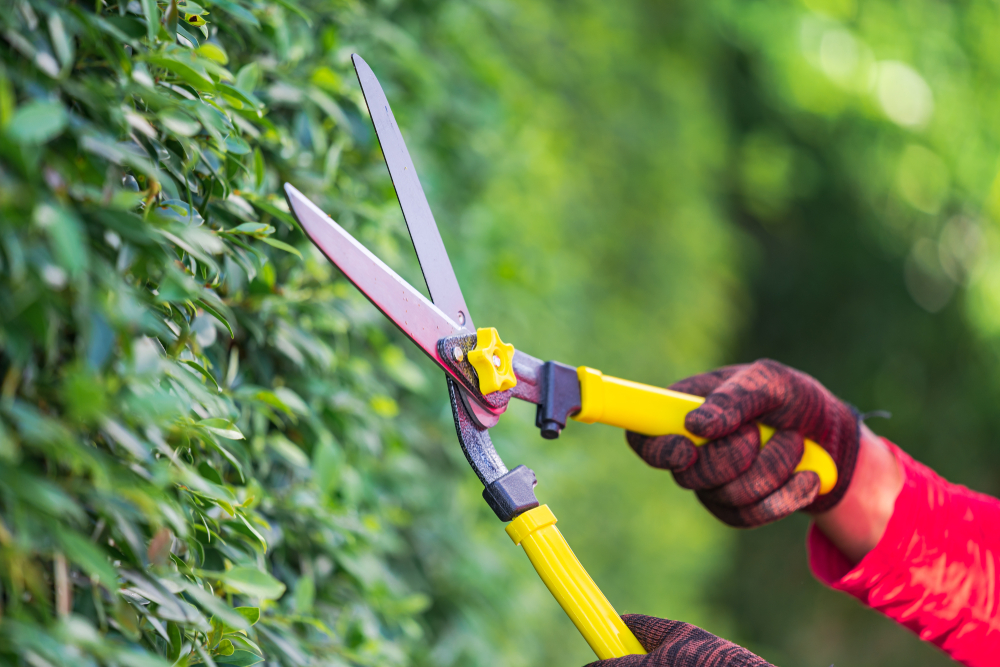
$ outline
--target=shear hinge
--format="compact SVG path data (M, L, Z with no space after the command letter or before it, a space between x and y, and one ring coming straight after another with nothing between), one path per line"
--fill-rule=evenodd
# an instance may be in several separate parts
M469 354L477 347L478 339L478 334L464 334L440 339L437 344L440 360L456 373L455 378L462 384L465 389L491 408L496 409L506 408L511 396L511 390L498 391L485 395L480 390L480 380L476 370L469 360Z

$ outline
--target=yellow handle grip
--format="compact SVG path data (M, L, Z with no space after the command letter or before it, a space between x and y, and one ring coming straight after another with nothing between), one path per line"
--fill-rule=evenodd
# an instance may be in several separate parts
M645 654L643 647L622 620L581 564L556 526L556 518L546 504L519 515L505 528L514 543L523 547L532 564L549 590L591 647L600 660L634 654Z
M573 418L584 423L599 422L651 436L671 434L685 435L697 444L703 444L705 440L688 432L685 426L685 416L704 402L704 398L604 375L598 370L586 367L578 367L578 375L580 383L582 408ZM794 471L812 470L820 477L820 495L830 492L837 483L837 467L829 453L818 444L806 439L803 457ZM759 423L762 445L773 435L775 429Z

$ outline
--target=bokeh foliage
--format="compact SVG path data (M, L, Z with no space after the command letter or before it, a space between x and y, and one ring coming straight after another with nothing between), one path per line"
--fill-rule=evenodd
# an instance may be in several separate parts
M18 664L250 664L263 658L276 664L583 664L590 653L484 504L455 443L440 376L305 242L283 204L279 186L290 180L417 286L420 274L348 58L356 50L373 65L395 109L476 320L530 353L661 385L720 363L770 356L807 370L861 409L889 409L895 418L871 424L953 480L996 494L998 284L995 92L1000 65L993 48L1000 21L994 4L828 0L736 2L628 2L259 0L54 2L19 0L0 16L0 458L0 659ZM777 664L946 665L934 650L813 581L804 566L804 516L746 534L725 530L665 476L640 465L614 429L573 425L553 444L537 438L527 406L514 406L493 436L508 464L530 464L573 547L619 610L681 618L746 644Z
M993 494L1000 492L997 428L996 246L997 134L992 118L998 69L991 37L1000 26L993 3L822 2L598 3L491 2L475 11L435 2L429 15L404 21L425 49L459 73L459 64L474 63L479 85L456 75L443 128L461 114L482 118L456 142L452 133L424 137L424 144L441 153L438 189L464 188L444 200L472 203L447 219L462 253L477 260L458 269L466 285L479 286L474 306L516 333L510 338L534 352L659 384L716 364L770 356L805 369L863 410L888 409L894 418L871 425L956 482ZM758 531L721 535L664 480L622 457L618 433L570 427L558 447L536 448L526 430L509 436L523 460L541 471L539 494L551 503L581 557L620 609L679 616L748 644L778 664L947 664L938 651L813 581L805 566L804 516ZM552 630L550 663L574 651L572 629ZM470 178L486 172L478 199L467 191Z

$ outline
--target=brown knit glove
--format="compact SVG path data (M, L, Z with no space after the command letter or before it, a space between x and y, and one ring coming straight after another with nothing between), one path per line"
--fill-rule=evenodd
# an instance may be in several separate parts
M623 619L647 651L648 655L634 655L590 663L587 667L774 667L769 663L741 647L690 624L641 615L624 615Z
M722 521L735 527L753 527L770 523L799 510L816 513L831 509L844 495L854 470L860 437L860 418L854 409L838 399L811 376L766 358L747 365L730 366L680 381L669 388L679 391L706 397L705 404L688 414L684 425L692 433L711 441L699 447L682 435L648 437L628 431L627 440L636 453L651 466L671 470L679 486L694 490L703 504ZM804 438L814 440L828 451L838 467L838 482L831 492L819 497L819 477L810 470L792 474L802 455ZM761 450L757 420L778 430Z

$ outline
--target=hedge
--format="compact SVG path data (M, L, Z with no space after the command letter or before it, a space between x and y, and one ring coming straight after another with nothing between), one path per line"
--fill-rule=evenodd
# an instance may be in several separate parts
M447 495L455 467L399 408L399 399L420 406L426 379L384 332L381 320L304 240L279 193L285 179L293 182L369 243L389 247L403 230L385 226L391 193L349 61L351 39L392 27L355 2L264 0L46 2L21 0L0 16L0 444L0 660L14 664L207 665L404 664L432 650L424 573L408 527L432 502L421 486L430 474Z

